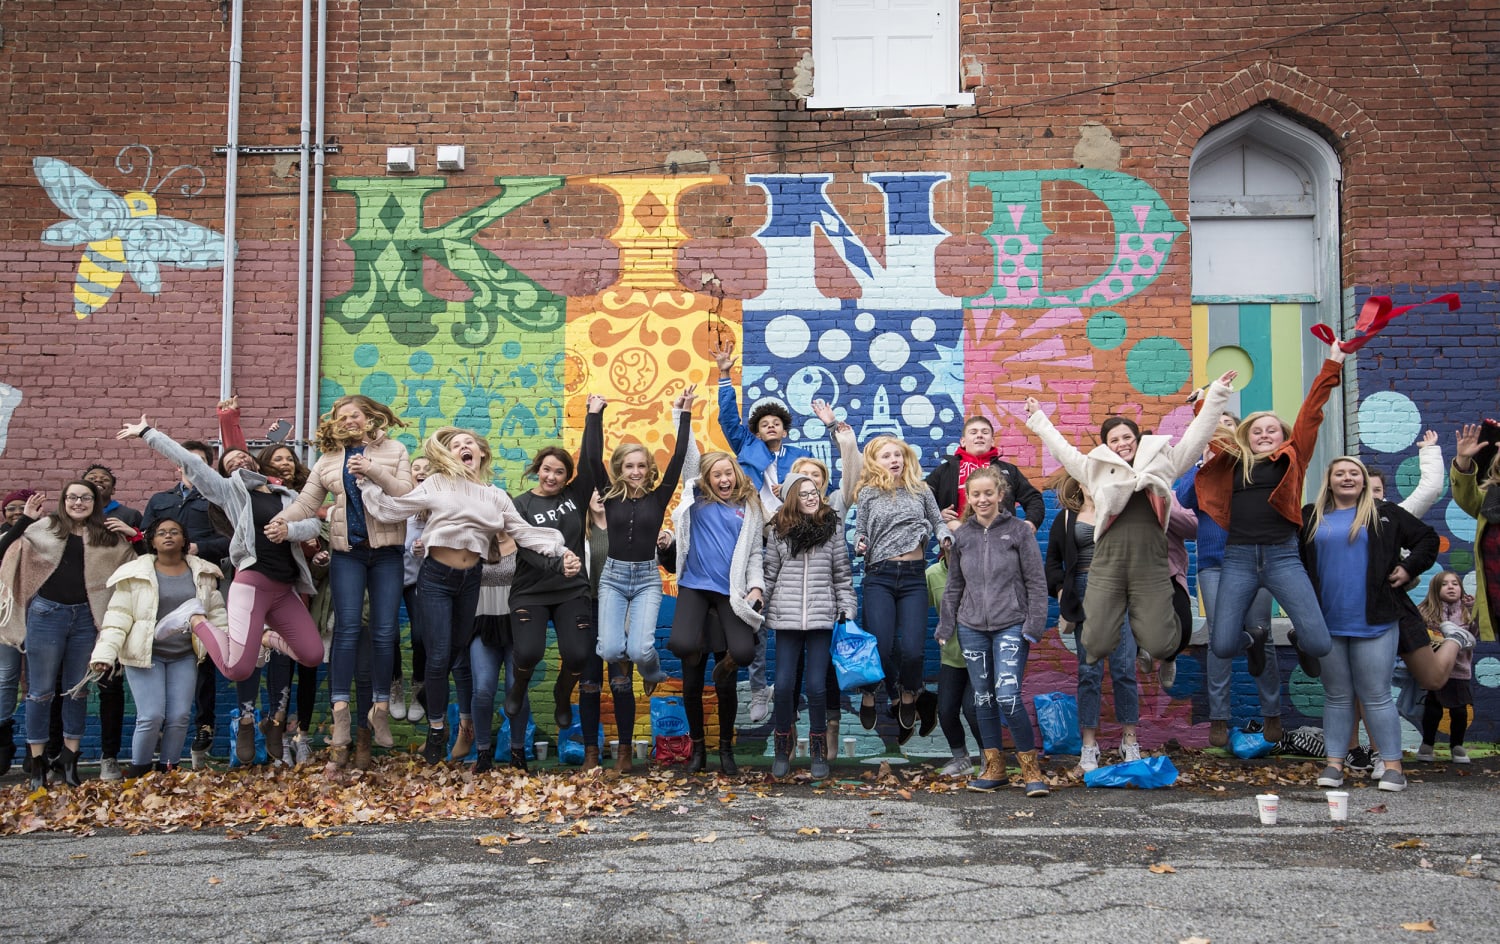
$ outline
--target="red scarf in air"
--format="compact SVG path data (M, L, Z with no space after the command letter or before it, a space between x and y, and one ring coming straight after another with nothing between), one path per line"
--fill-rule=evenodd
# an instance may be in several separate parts
M955 506L958 514L962 515L966 501L965 485L970 474L975 470L989 466L999 455L998 448L994 447L984 454L976 456L959 447L955 454L959 460L957 501Z

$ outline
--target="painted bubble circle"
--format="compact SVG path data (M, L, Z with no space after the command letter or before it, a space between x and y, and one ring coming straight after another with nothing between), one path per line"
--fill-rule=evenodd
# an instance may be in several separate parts
M374 367L379 360L379 348L373 344L360 344L354 349L353 358L356 365L362 368Z
M434 366L434 358L428 351L418 350L411 355L408 362L409 369L414 373L420 375L430 372Z
M1359 408L1360 443L1371 449L1383 452L1398 452L1410 446L1420 433L1421 414L1409 397L1394 391L1380 391L1364 399Z
M1086 336L1090 344L1100 350L1112 350L1123 344L1128 332L1128 323L1124 317L1112 310L1101 310L1088 319L1086 327Z
M934 421L936 414L935 408L931 401L925 396L919 394L907 398L903 401L901 409L903 421L912 427L928 426Z
M1409 497L1419 484L1421 477L1420 456L1410 456L1402 461L1397 470L1396 481L1399 492L1404 497ZM1440 499L1447 490L1446 475L1436 498Z
M841 329L830 329L822 334L819 339L818 346L819 353L825 360L838 361L848 356L852 349L852 342L847 332Z
M1484 687L1491 688L1500 688L1500 659L1490 656L1478 660L1473 667L1474 680Z
M861 312L856 316L855 323L856 330L866 332L873 330L876 325L876 320L873 314L869 312Z
M926 316L919 316L911 322L911 332L913 337L920 341L929 341L935 336L937 328L935 321L931 318Z
M1444 518L1446 524L1453 537L1461 541L1471 543L1474 539L1476 531L1476 524L1475 519L1468 515L1459 505L1456 501L1450 501L1446 507Z
M892 372L899 370L905 366L910 356L910 348L908 343L899 333L887 332L879 335L870 343L870 361L877 370Z
M1188 381L1191 371L1191 358L1185 348L1175 339L1163 336L1153 336L1142 340L1132 348L1127 357L1127 376L1132 386L1143 394L1154 396L1165 396L1181 390Z
M770 353L779 358L798 358L807 350L811 340L810 328L803 319L795 315L781 315L771 320L765 327L765 344Z
M865 372L863 366L859 364L851 364L845 368L844 374L844 378L846 382L852 385L857 385L863 383L865 376Z
M1230 371L1236 371L1236 376L1231 385L1233 390L1238 391L1242 390L1252 381L1254 374L1254 364L1249 354L1242 348L1230 344L1218 348L1211 352L1206 363L1206 373L1209 378L1217 378Z

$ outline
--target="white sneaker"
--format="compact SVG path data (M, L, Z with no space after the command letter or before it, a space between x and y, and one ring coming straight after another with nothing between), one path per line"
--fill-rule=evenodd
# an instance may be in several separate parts
M117 758L106 757L101 759L100 764L100 774L99 779L102 781L118 781L122 780L122 774Z
M389 716L392 720L403 721L407 719L407 707L405 699L403 682L399 679L391 681L389 697Z
M206 615L201 601L195 597L186 601L160 619L155 630L155 639L166 640L177 634L189 631L193 618Z
M1082 745L1078 767L1085 772L1095 770L1099 767L1100 753L1100 749L1097 743L1090 745Z
M1122 762L1128 762L1137 761L1142 759L1142 754L1139 741L1122 742L1121 747Z
M974 765L970 757L966 756L954 756L940 771L941 775L952 777L969 777L973 775Z
M1434 749L1434 745L1426 743L1422 743L1415 755L1415 760L1422 762L1434 762L1435 758Z
M294 763L299 766L310 762L312 758L311 748L306 734L300 733L290 740L293 752Z
M1472 651L1476 644L1476 637L1468 630L1449 621L1444 621L1440 626L1440 630L1445 639L1451 639L1458 643L1462 651Z
M406 718L410 723L419 724L423 722L427 716L422 704L418 699L423 685L414 683L410 701L407 707Z
M769 685L751 694L750 721L756 724L764 722L770 714L774 690L774 686Z
M1384 761L1376 759L1372 771L1372 779L1379 780L1382 778L1386 769Z
M1138 678L1152 674L1154 667L1154 662L1149 652L1142 648L1138 648L1136 659L1136 665Z
M1472 763L1465 747L1461 746L1455 746L1451 748L1452 763L1466 765Z

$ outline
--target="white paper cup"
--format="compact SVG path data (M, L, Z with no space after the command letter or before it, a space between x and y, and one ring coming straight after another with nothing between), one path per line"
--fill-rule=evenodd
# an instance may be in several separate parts
M1330 819L1334 821L1347 821L1349 811L1349 793L1342 791L1329 791L1325 794L1327 798Z
M537 760L546 760L548 753L549 741L535 741L534 746L535 756Z
M851 758L856 757L856 745L857 739L854 737L843 737L844 755Z
M633 742L635 758L637 760L644 761L649 760L651 745L650 741L644 740L637 740Z
M808 756L809 750L809 745L808 738L804 737L798 737L797 744L796 753L798 757L803 757Z
M1278 823L1279 805L1279 796L1275 794L1260 794L1256 796L1261 822L1265 825L1274 825Z
M618 740L610 740L609 742L610 757L618 759L621 757L620 752L620 746L621 742Z

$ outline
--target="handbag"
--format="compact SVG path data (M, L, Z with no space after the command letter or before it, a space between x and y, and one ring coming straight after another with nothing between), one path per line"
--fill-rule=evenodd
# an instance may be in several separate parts
M836 672L838 684L841 690L853 689L875 684L884 680L885 676L875 637L862 629L852 620L842 620L835 626L832 644L832 661Z

